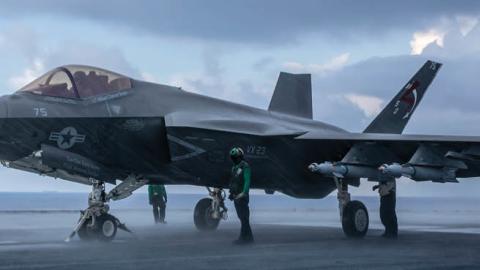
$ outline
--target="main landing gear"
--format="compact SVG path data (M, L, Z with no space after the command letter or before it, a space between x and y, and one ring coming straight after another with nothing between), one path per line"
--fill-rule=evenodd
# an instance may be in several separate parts
M118 229L119 229L132 233L118 218L108 213L110 208L108 204L108 200L117 200L125 198L132 194L132 192L146 183L144 180L138 180L133 177L129 177L107 194L105 192L105 186L104 182L99 181L92 179L92 190L88 198L88 208L82 211L78 222L71 234L64 240L68 242L77 234L81 240L89 240L112 241L115 237Z
M208 192L211 198L204 198L199 200L195 207L194 212L194 223L197 229L201 231L211 231L216 230L219 224L221 219L226 220L228 216L227 213L228 210L224 204L226 196L225 191L219 188L215 188L212 190L207 187Z
M348 185L343 179L335 177L334 179L337 187L337 196L339 203L339 208L340 216L342 224L342 228L344 232L347 237L356 238L361 238L365 236L368 230L369 222L369 218L367 209L363 203L359 201L350 201L350 195L348 191Z

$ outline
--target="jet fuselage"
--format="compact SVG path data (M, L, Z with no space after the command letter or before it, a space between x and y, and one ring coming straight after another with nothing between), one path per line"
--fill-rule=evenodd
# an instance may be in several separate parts
M112 178L121 179L132 173L143 176L153 182L228 187L231 164L228 155L229 148L239 146L244 149L253 171L252 188L280 191L293 196L315 198L324 197L336 188L333 181L313 174L306 169L312 161L338 159L346 151L326 144L319 148L311 149L306 143L293 139L300 134L310 131L330 133L345 133L342 129L320 122L255 108L187 92L175 87L132 80L133 89L82 99L55 97L19 92L1 98L1 129L0 156L2 160L14 162L42 149L42 145L50 146L85 157L107 168ZM83 162L69 159L77 164L81 167ZM50 168L68 170L72 168ZM81 168L76 173L81 174Z

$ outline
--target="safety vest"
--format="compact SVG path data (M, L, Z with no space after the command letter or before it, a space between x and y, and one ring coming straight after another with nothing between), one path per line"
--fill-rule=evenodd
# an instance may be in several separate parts
M239 194L243 192L243 193L248 194L250 186L250 180L251 174L249 165L246 161L242 160L239 164L234 165L232 168L231 174L230 191L232 194Z

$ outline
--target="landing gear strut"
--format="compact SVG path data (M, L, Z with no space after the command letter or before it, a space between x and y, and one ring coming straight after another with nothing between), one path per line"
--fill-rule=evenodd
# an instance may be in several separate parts
M89 195L88 202L88 208L81 212L80 219L72 232L65 241L68 242L77 234L81 240L89 240L112 241L117 233L117 228L132 233L129 229L114 216L108 213L109 209L108 200L105 191L105 186L104 182L92 180L92 191Z
M350 194L348 191L348 185L343 179L335 177L334 179L337 187L337 196L339 203L339 208L340 216L342 223L342 228L344 232L347 237L357 238L361 238L365 236L368 230L369 223L369 219L368 212L365 206L362 202L358 201L350 201Z
M211 231L216 230L218 226L221 219L226 220L228 216L227 213L228 209L226 207L224 203L226 195L224 190L219 188L215 188L212 190L207 187L207 189L211 198L204 198L198 201L195 207L194 212L194 223L197 229L201 231Z

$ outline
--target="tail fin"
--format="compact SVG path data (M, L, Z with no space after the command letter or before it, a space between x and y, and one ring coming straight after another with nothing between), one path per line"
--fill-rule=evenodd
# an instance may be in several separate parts
M401 134L403 131L411 116L422 99L429 86L436 75L442 64L431 61L427 61L422 67L409 81L381 112L370 124L365 130L364 133L382 133Z
M278 112L284 113L300 117L308 118L312 119L312 101L311 78L311 74L293 74L281 72L278 79L268 110Z

